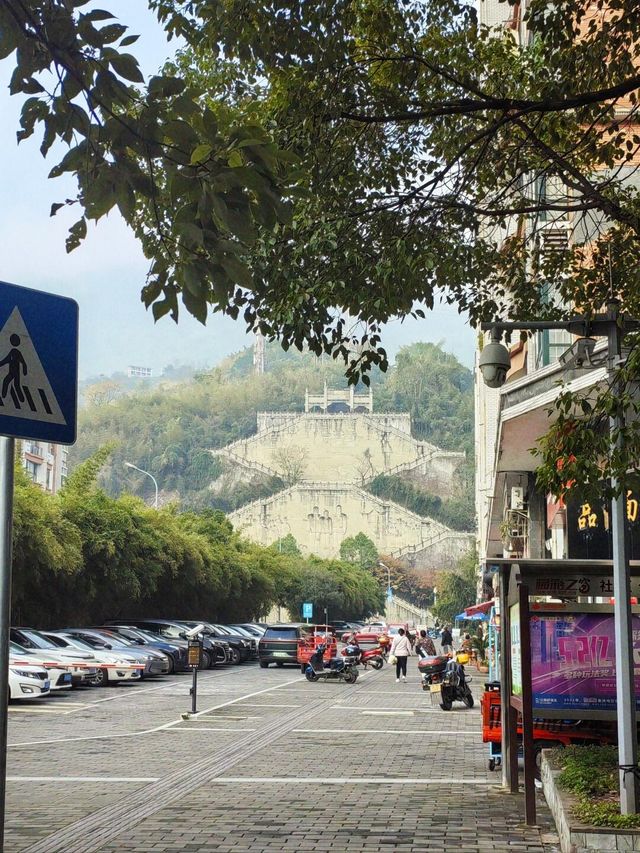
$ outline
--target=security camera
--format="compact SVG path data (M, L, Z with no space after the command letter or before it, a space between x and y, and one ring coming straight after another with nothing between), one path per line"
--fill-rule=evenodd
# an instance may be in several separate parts
M204 632L205 626L202 624L200 624L195 627L184 632L186 638L191 639L195 639L200 634Z
M504 385L511 364L509 352L505 346L499 342L499 333L492 331L492 341L484 347L479 358L479 367L486 385L491 388L498 388Z

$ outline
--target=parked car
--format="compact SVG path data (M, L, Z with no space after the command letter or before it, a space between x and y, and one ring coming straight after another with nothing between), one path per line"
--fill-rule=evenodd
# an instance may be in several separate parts
M287 663L293 663L298 665L298 645L311 636L313 627L303 623L289 623L269 626L258 644L258 660L261 668L267 668L271 662L281 666Z
M170 668L167 656L161 652L149 649L144 650L131 644L128 640L114 633L110 635L99 630L86 628L65 628L66 632L77 636L93 648L124 654L142 664L141 677L146 677L167 674Z
M236 627L245 629L249 632L258 640L262 637L265 631L267 626L263 626L257 623L235 623L228 626L232 629Z
M96 679L98 668L96 658L90 651L77 649L63 649L54 643L41 632L31 628L13 627L10 631L10 640L17 643L28 650L41 651L48 653L55 651L60 661L70 667L73 687L92 685Z
M14 642L9 643L9 653L11 658L16 665L27 663L46 670L51 691L68 690L72 689L72 677L70 669L58 660L57 661L55 652L39 652L27 649Z
M214 626L228 631L231 636L237 636L249 640L250 644L250 659L256 660L257 656L257 649L258 637L257 637L245 628L238 626L225 625Z
M47 671L38 665L14 662L10 654L8 672L8 700L28 700L48 696L50 692L50 683Z
M97 671L93 683L99 686L105 686L123 681L139 681L141 670L145 667L133 658L120 653L121 649L108 652L91 646L78 637L63 631L48 631L43 632L48 639L61 648L70 649L79 649L92 652L97 664Z
M186 641L186 635L187 623L175 620L155 619L135 619L127 621L132 625L154 633L170 641L177 640ZM229 644L216 641L205 637L202 655L202 669L212 668L218 663L227 663L231 658ZM199 623L193 623L194 626ZM110 624L111 620L106 623Z
M244 637L232 633L227 629L222 626L203 621L199 621L188 620L180 623L187 628L194 628L199 624L203 624L205 630L203 634L213 642L224 642L228 644L230 655L230 662L236 665L246 661L251 657L252 649L250 640Z
M137 628L126 625L111 625L107 626L101 626L97 629L107 633L112 632L135 645L152 648L163 652L168 656L170 667L169 672L185 671L189 669L187 661L187 642L180 640L169 642L161 637Z

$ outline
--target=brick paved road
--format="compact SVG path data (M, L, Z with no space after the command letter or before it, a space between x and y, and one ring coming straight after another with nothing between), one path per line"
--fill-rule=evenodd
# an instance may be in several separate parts
M308 684L295 669L263 670L247 665L200 675L199 716L185 721L180 714L189 708L188 675L114 689L79 691L32 706L11 708L6 850L51 853L209 851L358 851L450 851L454 853L517 851L544 853L554 850L548 812L540 802L540 829L523 826L522 799L501 793L498 774L487 771L487 748L480 742L480 713L457 704L449 714L431 706L413 668L408 683L396 685L389 668L362 676L354 687L340 683Z

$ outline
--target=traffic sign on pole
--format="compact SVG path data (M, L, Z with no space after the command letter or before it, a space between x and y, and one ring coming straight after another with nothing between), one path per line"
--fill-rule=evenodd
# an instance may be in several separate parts
M313 604L310 602L306 602L302 604L303 618L307 619L312 618L313 614Z
M62 444L73 444L76 435L78 343L78 307L76 302L68 298L0 282L0 852L4 849L8 680L12 553L13 479L15 451L15 438L32 439Z
M78 305L73 299L0 282L0 435L17 438L42 440L62 444L73 444L76 436L78 346Z

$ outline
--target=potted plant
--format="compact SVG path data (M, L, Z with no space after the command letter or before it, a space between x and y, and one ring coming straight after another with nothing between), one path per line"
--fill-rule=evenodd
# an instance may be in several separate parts
M476 635L471 639L472 646L476 654L476 665L479 672L488 672L489 670L487 657L488 641L487 637Z

